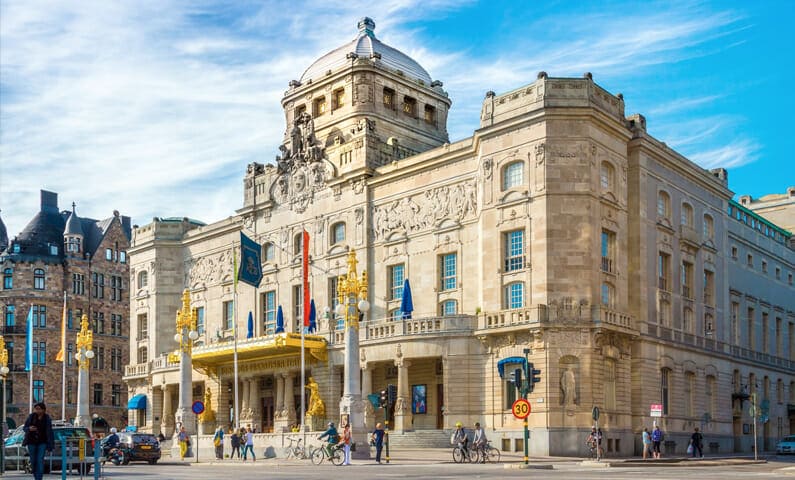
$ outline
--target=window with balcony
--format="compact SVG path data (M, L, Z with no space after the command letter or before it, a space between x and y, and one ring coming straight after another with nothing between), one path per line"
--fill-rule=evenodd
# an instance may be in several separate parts
M668 415L669 411L671 396L671 379L672 373L669 368L662 368L661 371L660 398L662 404L663 410L663 415Z
M661 298L658 305L658 322L661 326L666 327L670 327L671 323L671 306L670 302L666 300Z
M523 175L524 167L524 163L520 161L509 163L503 170L503 190L507 190L516 187L522 186L524 182Z
M694 314L692 309L686 306L683 310L683 323L682 328L684 332L693 334L695 329L694 326Z
M272 290L261 293L261 310L263 313L262 327L265 335L271 335L275 333L276 325L277 306L276 303L276 291Z
M714 333L714 316L710 313L704 313L704 333L707 337Z
M13 288L13 268L5 268L3 272L3 290L9 290Z
M603 229L601 233L601 270L605 272L612 273L614 272L614 263L616 252L616 236L615 232Z
M345 222L338 222L333 225L331 229L331 245L339 244L344 242L346 237Z
M600 186L603 191L613 191L615 188L615 169L611 163L606 161L603 161L600 166Z
M339 88L334 91L332 96L333 100L333 109L338 109L343 107L345 103L345 92L344 88Z
M457 300L446 300L441 303L440 310L441 315L445 316L452 315L457 315Z
M665 218L670 218L670 197L667 192L663 191L659 191L657 201L657 213L658 217Z
M682 291L681 293L683 297L688 298L693 298L693 266L690 262L683 261L681 265L681 277L680 279Z
M43 269L34 269L34 289L41 290L45 290L45 273Z
M15 305L11 304L7 304L5 310L5 326L15 326Z
M510 309L524 308L524 282L514 282L509 284L505 288L505 308Z
M503 233L505 254L504 263L504 268L505 272L509 272L524 269L525 262L524 229Z
M392 300L401 300L403 294L404 272L404 264L399 264L388 267L388 271L389 279L388 277L389 299Z
M455 253L440 255L440 290L443 291L452 290L457 288L457 257Z
M274 262L275 258L275 248L274 243L268 242L263 245L263 258L265 262Z
M234 301L225 301L222 303L223 313L223 324L225 330L232 330L234 327Z
M671 258L669 254L660 251L658 254L657 270L658 274L658 288L666 291L670 291L671 284L670 280L671 270Z
M603 282L601 286L601 305L607 308L613 308L615 301L615 289L613 285L607 282Z
M693 228L693 209L691 205L687 203L683 203L682 205L680 223L683 226L689 227Z
M144 364L148 362L148 349L145 347L139 347L139 348L137 352L137 356L138 364Z

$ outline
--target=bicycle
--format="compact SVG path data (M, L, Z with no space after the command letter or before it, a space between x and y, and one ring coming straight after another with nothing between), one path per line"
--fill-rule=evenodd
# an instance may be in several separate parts
M454 447L452 452L454 463L461 463L465 462L472 463L476 462L478 458L478 455L476 451L473 452L471 448L467 448L465 449L462 443L460 443Z
M486 443L480 446L475 449L476 458L475 461L482 463L490 462L491 463L499 463L500 459L500 450L497 448L491 445L491 441L487 441Z
M334 466L340 466L344 461L344 454L341 444L337 444L333 445L327 445L318 447L313 450L310 455L311 460L314 465L318 465L322 464L324 460L328 458ZM331 453L328 453L330 449Z
M302 445L303 439L301 438L288 437L286 438L289 442L289 444L284 450L284 454L286 459L290 459L294 458L301 459L305 459L309 456L306 450Z
M589 451L588 454L590 460L596 460L598 461L605 458L604 449L600 444L597 451L596 442L592 441L586 441L586 445Z

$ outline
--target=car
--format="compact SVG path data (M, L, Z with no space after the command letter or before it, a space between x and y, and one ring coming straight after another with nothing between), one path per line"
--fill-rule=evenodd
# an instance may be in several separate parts
M81 471L85 474L89 473L94 462L93 445L89 430L84 427L77 427L67 422L53 421L53 431L55 443L55 450L44 457L44 473L62 469L62 448L66 441L67 470ZM23 427L17 427L4 442L5 465L7 469L12 469L30 471L29 455L27 448L22 446L24 435ZM79 450L81 443L83 447L83 458L80 459Z
M123 463L127 464L131 461L145 461L153 465L161 458L161 450L159 441L154 435L146 433L130 432L119 432L119 447L124 451L124 459ZM103 453L107 450L106 445L108 437L104 437L101 443Z
M795 436L788 436L782 438L776 445L776 454L780 455L791 454L795 454Z

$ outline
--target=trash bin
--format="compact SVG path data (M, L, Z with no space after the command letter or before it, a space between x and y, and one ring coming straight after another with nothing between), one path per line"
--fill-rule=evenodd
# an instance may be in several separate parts
M675 451L676 447L676 442L672 440L668 440L663 442L664 448L664 453L667 455L673 455L677 452Z
M719 442L710 442L708 445L710 454L715 454L719 453L719 449L720 445Z

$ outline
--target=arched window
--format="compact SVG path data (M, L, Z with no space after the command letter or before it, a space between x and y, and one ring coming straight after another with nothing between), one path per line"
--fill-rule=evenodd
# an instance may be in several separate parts
M615 170L612 164L606 161L602 161L600 168L600 185L603 190L607 190L609 191L614 189L615 181Z
M45 290L45 273L43 269L34 269L34 289L41 290Z
M3 289L5 290L12 289L13 287L13 269L11 268L5 268L3 274Z
M687 333L693 333L694 330L693 323L694 316L692 308L686 307L683 310L683 324L682 329Z
M331 229L331 244L333 245L341 243L345 241L346 232L345 231L345 222L340 222L333 225Z
M669 410L671 395L671 370L668 368L662 368L661 372L660 397L663 408L663 415L669 415Z
M441 303L440 308L440 313L444 316L457 314L457 300L446 300Z
M713 218L709 215L705 214L703 220L703 234L704 240L714 240L714 223Z
M265 262L273 262L275 259L275 247L273 243L268 242L263 245L263 257Z
M505 288L505 308L509 309L524 308L524 282L514 282L509 284Z
M659 191L657 201L657 213L659 217L665 218L669 218L670 214L670 197L667 192L663 191Z
M693 209L691 205L687 203L682 203L680 224L685 226L692 227L693 225Z
M503 190L507 190L516 187L523 185L523 170L524 164L520 161L508 164L503 171Z
M301 232L294 236L293 244L294 246L294 255L299 255L302 253L303 245L303 233Z
M671 305L669 301L665 299L661 298L659 301L658 322L661 326L668 327L670 326L671 314Z
M139 289L147 287L148 283L148 275L147 271L140 271L138 275L137 283Z
M613 285L607 282L603 282L601 286L601 301L602 305L608 308L614 305L615 298L615 293Z

